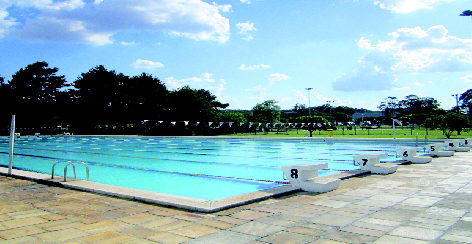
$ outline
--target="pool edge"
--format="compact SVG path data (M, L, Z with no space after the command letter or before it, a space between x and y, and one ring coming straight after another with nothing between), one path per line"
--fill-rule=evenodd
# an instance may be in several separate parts
M295 189L288 185L228 197L214 200L210 200L187 197L130 188L110 185L89 181L73 179L64 183L62 177L55 176L52 180L51 175L26 171L14 169L12 171L12 175L9 175L7 168L0 167L0 175L35 181L42 184L78 190L116 197L124 199L154 204L199 212L212 213L233 207L267 199L273 197L290 194L301 190Z
M187 197L149 191L109 185L96 182L80 180L71 180L63 183L63 177L56 177L51 180L51 175L26 171L13 169L11 175L8 174L8 169L0 166L0 175L30 180L43 184L48 185L84 191L131 200L188 210L197 212L210 213L216 212L230 208L260 201L275 197L292 194L301 191L299 188L294 188L290 185L286 185L272 188L228 197L214 200L210 200ZM361 170L355 170L331 175L325 177L334 178L345 179L369 173Z

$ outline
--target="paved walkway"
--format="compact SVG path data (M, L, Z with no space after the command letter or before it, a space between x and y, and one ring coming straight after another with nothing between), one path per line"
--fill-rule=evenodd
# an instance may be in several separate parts
M370 175L344 180L338 190L323 194L301 193L281 198L250 204L211 214L200 214L61 188L43 185L30 181L0 176L0 243L182 243L371 243L472 243L472 153L457 153L453 158L438 158L425 165L402 165L396 173L389 175Z

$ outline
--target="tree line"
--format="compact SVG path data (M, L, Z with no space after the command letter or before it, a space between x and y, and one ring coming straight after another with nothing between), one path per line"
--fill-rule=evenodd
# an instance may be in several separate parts
M210 91L203 89L196 89L186 86L173 90L168 90L164 83L156 77L146 73L135 76L127 76L112 70L108 70L101 64L81 74L71 83L67 82L64 76L57 75L58 68L49 66L47 62L35 62L16 72L7 83L0 75L0 102L4 103L0 126L4 135L8 133L10 115L18 115L17 128L27 129L26 133L35 133L54 134L65 128L77 134L136 134L159 135L186 135L191 133L206 134L216 133L204 122L235 122L236 127L224 129L217 133L231 133L237 131L246 132L251 130L247 125L240 128L239 124L251 122L270 123L285 122L322 124L324 129L341 122L350 122L355 112L368 112L364 110L342 106L333 107L330 102L320 106L308 107L303 104L297 104L290 110L282 111L276 100L270 100L257 104L250 110L242 111L226 110L229 104L220 102ZM401 100L394 97L389 97L377 107L383 112L383 116L375 118L364 118L378 124L382 123L390 124L393 117L411 124L424 124L434 128L444 128L445 120L455 120L456 124L454 128L460 133L459 127L470 127L464 114L470 114L472 107L472 89L460 95L460 105L449 112L440 108L440 103L433 98L410 95ZM170 123L181 120L182 123ZM447 113L456 112L452 115ZM458 126L459 121L462 125Z
M68 128L77 133L93 133L100 130L114 129L118 134L120 130L131 132L146 121L216 121L222 112L229 104L219 102L215 96L205 89L195 89L185 86L170 92L161 80L146 73L130 77L112 70L107 70L103 65L99 65L81 74L70 84L66 81L64 76L57 75L58 68L50 68L46 62L36 62L25 67L16 72L8 83L0 76L0 101L5 105L2 114L2 129L9 126L9 117L14 113L18 119L17 128L30 128L39 131L58 130L58 128Z
M389 121L393 118L398 119L406 124L421 125L431 129L440 129L447 138L449 138L455 130L459 136L463 130L469 131L472 126L471 114L472 110L472 89L469 90L460 95L461 96L456 95L457 105L450 110L445 110L440 108L440 103L432 97L420 97L416 95L407 95L404 100L399 100L395 97L387 97L378 107L384 114L383 119Z

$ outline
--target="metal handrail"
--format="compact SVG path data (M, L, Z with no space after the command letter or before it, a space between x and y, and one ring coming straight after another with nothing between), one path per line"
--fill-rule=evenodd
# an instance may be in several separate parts
M67 176L67 169L68 165L72 165L73 167L74 172L74 176L75 180L76 178L75 166L73 162L71 162L65 166L64 171L64 182L66 182ZM85 166L86 168L86 180L89 181L89 168L87 164L83 162L78 162L80 161L76 162L77 163L79 163Z
M59 161L55 163L54 163L52 167L51 179L54 179L54 169L57 164L64 162L69 162L69 163L72 161Z
M73 162L71 162L67 164L64 168L64 182L66 182L67 178L67 167L70 165L72 165L74 175L74 179L78 179L76 177L76 173L75 166Z
M51 178L52 180L54 177L54 168L56 164L64 162L68 162L68 163L64 168L64 182L68 181L67 180L67 167L70 165L72 165L74 175L74 179L77 179L76 175L75 164L76 163L78 163L84 165L86 168L86 180L89 181L89 169L88 165L84 162L76 161L77 162L67 161L61 161L54 163L52 167L52 171Z

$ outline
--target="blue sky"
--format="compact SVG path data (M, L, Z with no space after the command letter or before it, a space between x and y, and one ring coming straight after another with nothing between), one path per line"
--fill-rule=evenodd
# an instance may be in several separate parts
M472 88L472 17L459 17L461 12L472 8L469 0L304 0L288 1L266 0L73 0L0 0L0 75L7 80L19 69L37 61L46 61L71 83L81 74L98 65L131 76L145 72L161 79L170 90L186 85L193 88L210 90L222 102L230 104L230 109L249 109L266 100L275 99L283 109L291 109L296 103L319 107L331 100L333 106L347 106L375 110L389 95L401 99L410 94L437 99L446 110L456 105L453 94L460 94ZM309 93L305 88L313 88Z

